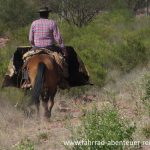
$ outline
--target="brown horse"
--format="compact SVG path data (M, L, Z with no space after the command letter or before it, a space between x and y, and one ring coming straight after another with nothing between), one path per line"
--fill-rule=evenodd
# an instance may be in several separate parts
M29 76L33 90L32 95L32 99L36 105L37 109L38 113L39 112L39 108L40 102L39 98L41 95L42 101L42 102L45 112L44 111L44 116L48 118L51 116L51 111L54 104L54 97L56 93L57 89L57 87L61 79L61 76L59 72L59 67L55 60L55 59L52 55L44 54L37 54L39 55L35 55L30 58L27 63L27 67L29 75Z

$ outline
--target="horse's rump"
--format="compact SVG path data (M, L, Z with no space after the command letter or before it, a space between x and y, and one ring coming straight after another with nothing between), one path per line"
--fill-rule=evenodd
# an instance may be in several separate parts
M37 104L39 103L39 96L42 89L43 84L44 80L44 74L46 67L44 63L39 63L38 66L37 72L34 85L33 90L32 96L32 100Z
M46 88L47 87L50 85L52 85L52 86L56 84L60 79L60 74L58 65L55 60L53 56L54 55L42 54L38 54L36 55L35 55L28 59L27 64L28 74L31 81L32 86L33 88L34 83L33 83L35 78L36 78L37 71L40 64L44 64L45 66L44 77L46 82L44 83Z

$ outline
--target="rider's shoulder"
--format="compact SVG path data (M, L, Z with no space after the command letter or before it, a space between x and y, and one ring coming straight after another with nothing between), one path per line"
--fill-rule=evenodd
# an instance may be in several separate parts
M51 19L48 20L52 23L55 23L55 21Z
M49 19L49 22L53 25L55 26L57 24L55 20Z
M35 20L32 22L32 26L33 25L39 22L39 19Z

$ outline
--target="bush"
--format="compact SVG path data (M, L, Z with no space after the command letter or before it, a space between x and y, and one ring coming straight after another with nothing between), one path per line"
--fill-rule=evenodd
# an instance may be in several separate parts
M122 70L127 72L134 68L135 67L139 64L141 64L147 61L148 57L147 56L147 50L143 43L141 41L140 37L139 37L135 35L133 35L129 36L131 35L127 36L124 42L125 43L121 43L123 44L121 45L114 51L116 56L115 60L117 65L119 65L119 66Z
M16 150L34 150L33 142L31 140L27 139L23 140L19 143L20 144L16 146Z
M142 130L143 133L146 138L150 138L150 125L146 125Z
M110 150L108 149L115 150L120 150L126 147L122 145L112 145L114 146L107 144L111 141L132 141L132 134L133 134L135 130L135 126L129 126L128 122L126 122L123 120L119 118L117 110L109 108L105 108L101 111L96 108L95 107L92 111L87 113L85 117L84 119L83 117L82 123L83 127L79 127L76 135L74 131L73 134L73 139L74 141L78 140L91 141L104 141L105 143L106 144L98 145L74 145L73 149L76 150L86 150L88 149L93 150L97 149L98 150Z
M145 95L144 100L150 100L150 76L148 76L147 79L147 81L145 89Z
M150 117L150 76L149 75L145 77L146 81L145 86L145 94L143 98L142 98L144 106L145 106L148 111Z
M1 32L2 33L3 33L9 30L10 32L13 29L17 29L17 28L25 26L31 22L35 17L37 13L34 12L36 5L33 5L33 3L25 1L26 0L2 0L0 1L1 5L0 4L0 9L1 27L3 24L3 29L5 29L4 31L0 30Z
M40 133L39 132L38 139L40 140L44 140L44 141L48 140L48 133L44 132Z

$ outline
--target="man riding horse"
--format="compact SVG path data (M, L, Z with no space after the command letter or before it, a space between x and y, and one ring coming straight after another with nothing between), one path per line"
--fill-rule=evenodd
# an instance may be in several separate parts
M47 51L50 55L52 54L55 58L55 60L61 69L60 73L62 77L60 82L59 84L59 88L64 89L69 87L73 87L85 85L89 84L89 74L83 62L72 46L64 46L63 41L58 28L57 24L52 20L48 20L48 16L50 11L47 7L44 7L39 10L40 19L33 21L30 31L29 36L29 40L32 46L19 46L13 55L8 66L8 69L5 75L2 87L6 87L11 86L21 88L27 88L31 87L30 80L28 73L27 63L27 59L31 56L38 54L39 51ZM60 60L59 62L56 60ZM55 45L57 44L58 46ZM55 57L54 55L55 52Z
M32 46L36 48L43 48L54 49L58 51L62 51L66 56L66 50L65 50L62 38L57 25L55 21L51 20L48 19L49 13L52 10L48 10L48 7L43 7L45 8L42 8L38 11L40 15L40 19L33 21L32 25L31 26L29 36L29 40ZM55 42L56 43L60 46L60 48L55 46Z
M42 8L38 11L40 16L40 19L36 20L32 22L29 34L29 41L33 48L31 48L35 50L37 49L44 48L49 50L58 52L62 54L66 57L67 56L67 52L64 46L63 40L59 31L59 29L55 21L54 20L50 20L48 19L49 13L52 11L47 8L49 7L46 7ZM25 81L22 87L24 88L29 87L30 87L30 84L27 76L27 72L25 71L24 75L25 79ZM58 46L54 45L57 44L58 44Z
M30 30L29 36L29 40L32 46L33 47L18 47L13 56L11 60L3 82L2 87L12 86L20 88L20 87L25 88L32 87L32 101L35 103L39 112L40 98L41 97L45 112L45 117L48 118L51 116L51 111L54 104L54 97L56 93L58 87L62 89L65 89L69 87L73 87L85 85L90 84L89 79L89 74L84 64L80 58L75 51L73 47L69 46L64 46L63 41L58 28L57 24L52 20L48 20L48 17L50 10L46 7L39 9L40 19L33 21ZM66 61L62 61L63 60L64 57ZM59 55L60 52L63 56ZM58 46L54 45L58 43ZM65 67L66 63L68 65ZM23 73L23 78L21 77ZM22 86L22 81L24 82Z

